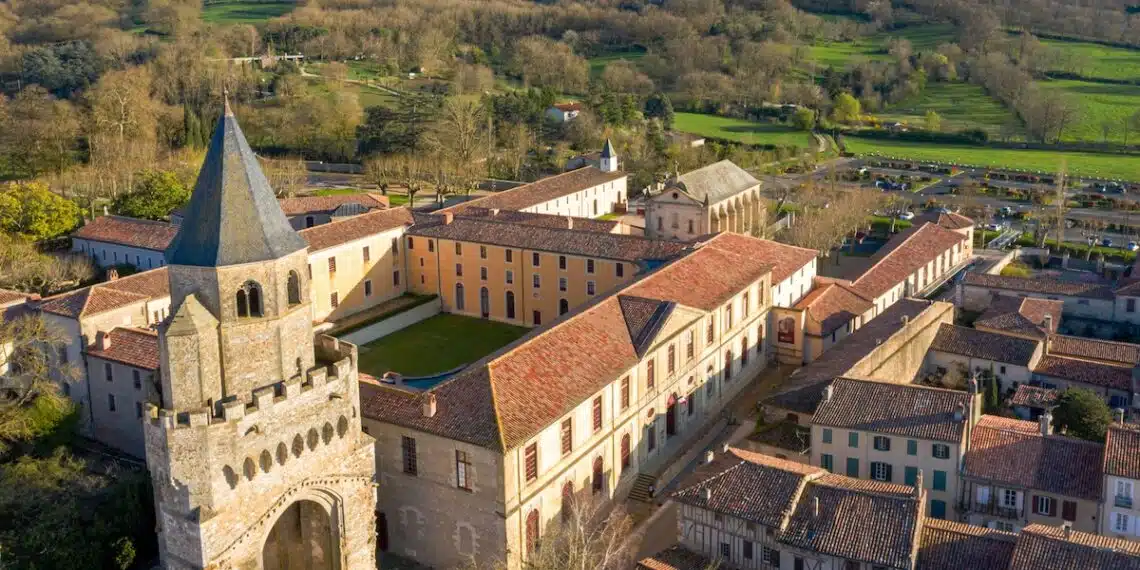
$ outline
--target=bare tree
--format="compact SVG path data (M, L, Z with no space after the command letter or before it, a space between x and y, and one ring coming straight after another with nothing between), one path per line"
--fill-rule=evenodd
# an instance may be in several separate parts
M0 322L0 453L4 452L10 443L42 435L38 431L44 427L35 421L50 410L53 415L69 408L71 404L57 392L51 378L53 367L62 382L76 379L78 371L76 366L53 364L53 354L67 340L61 330L47 325L39 315L31 314ZM33 406L37 409L37 413L26 413Z
M308 182L308 173L303 160L299 158L284 158L280 159L261 159L269 182L278 197L292 197L305 188Z

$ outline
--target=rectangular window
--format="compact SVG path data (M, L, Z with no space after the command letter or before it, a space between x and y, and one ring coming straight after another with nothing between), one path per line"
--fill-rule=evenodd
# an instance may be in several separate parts
M946 504L944 500L932 499L930 502L930 507L929 512L931 517L935 519L946 519Z
M393 285L395 286L399 286L400 284L400 275L399 271L394 271L393 274Z
M533 325L537 326L541 324L541 312L537 310L532 312L532 317Z
M846 475L850 477L859 477L859 460L856 458L848 458L846 462Z
M143 407L141 402L135 402L135 406L136 416L137 418L141 418L143 413Z
M910 486L914 486L917 480L918 468L911 466L906 466L904 469L904 483Z
M764 564L774 568L780 568L780 552L775 549L767 547L762 547L761 560Z
M480 278L482 281L486 281L488 277L488 269L485 267L480 267Z
M466 452L462 451L456 450L456 477L457 487L461 489L470 491L471 489L469 480L471 463Z
M58 362L62 364L66 364L69 362L68 345L62 344L57 347L57 358ZM155 321L159 320L157 317Z
M729 543L725 542L720 542L720 551L721 557L726 558L724 559L729 559L731 555L731 548Z
M753 556L753 542L746 540L743 543L743 555L744 559L748 560L752 560Z
M918 446L917 441L913 440L907 440L907 455L912 456L917 456L918 450Z
M529 482L536 480L538 470L537 447L537 443L532 443L525 448L525 466L526 480Z
M1054 500L1050 497L1038 495L1040 496L1035 496L1033 503L1033 513L1046 516L1055 516L1055 510Z
M560 270L565 270L567 267L567 261L566 256L562 255L560 255L558 259L558 265Z
M875 450L884 451L889 451L891 446L890 445L890 438L883 436L875 436L873 439L873 446Z
M588 281L587 284L587 294L591 296L595 295L595 282L593 281Z
M330 275L335 275L337 269L336 264L336 260L335 256L328 259L328 271Z
M587 259L586 264L587 273L592 275L595 271L595 263L593 259Z
M414 249L414 241L412 237L408 237L407 240L407 248L410 249Z
M1002 506L1009 508L1017 508L1017 502L1018 492L1014 490L1008 489L1004 489L1002 496Z
M796 556L793 561L793 570L805 570L805 563L803 558Z
M646 385L648 390L653 390L655 383L655 361L651 359L646 362Z
M364 293L365 297L371 297L373 292L372 284L372 280L364 280Z
M828 428L823 428L822 433L822 439L823 443L828 444L832 443L832 429Z
M602 411L602 396L596 396L592 404L592 410L593 430L596 434L602 427L603 422Z
M830 472L833 471L833 456L830 454L822 454L820 463L822 468Z
M532 286L536 289L541 287L541 278L539 274L535 273L532 277Z
M398 257L399 253L398 248L398 243L399 243L397 238L391 238L391 250L393 257Z
M625 276L624 275L624 264L619 262L615 264L616 272L616 276L620 278Z
M428 241L427 239L428 248L428 252L430 253L434 252L434 240L429 239Z
M505 261L509 263L513 261L513 250L509 249L505 250Z
M890 482L892 473L892 466L883 462L871 462L870 466L871 472L871 478L876 480Z
M540 266L540 254L536 252L532 254L532 264L535 268Z
M944 444L933 444L932 451L933 457L940 459L948 459L950 456L950 449L948 445Z
M108 405L109 411L113 412L116 411L116 400L114 394L108 394Z
M370 261L370 249L368 246L364 246L362 250L363 262L366 263Z
M330 303L331 307L335 309L339 306L339 299L338 292L333 292L330 296Z
M137 390L141 390L142 385L141 380L141 374L139 370L132 370L132 376L134 388Z
M945 491L947 483L947 472L939 470L933 470L933 479L932 490Z
M560 277L558 281L559 291L563 292L567 291L568 281L566 277Z
M1072 522L1076 520L1077 505L1075 501L1066 501L1068 500L1062 502L1062 518L1063 520Z
M463 269L462 264L457 263L455 266L455 273L457 277L459 277L463 276Z
M710 315L706 330L706 342L711 345L714 341L715 335L715 331L714 320Z
M513 279L513 271L511 270L506 270L506 274L505 278L506 284L513 284L514 280Z
M308 264L307 267L307 275L310 280L312 280L312 264Z
M849 432L849 437L848 446L851 448L859 448L859 436L858 432Z
M486 246L480 246L480 258L483 259L487 259L487 250Z
M1113 531L1120 533L1125 533L1129 532L1130 524L1129 515L1124 513L1119 513L1113 512L1113 523L1112 525Z
M418 475L418 466L416 450L416 439L406 436L402 436L401 442L403 465L403 472L407 474L414 475Z
M690 328L686 335L686 359L690 360L694 358L695 350L695 337L694 333Z
M561 454L565 456L572 452L573 446L573 433L572 418L565 418L561 424Z
M621 409L624 411L629 408L630 402L630 388L629 377L628 376L621 378L620 391Z
M104 363L104 370L105 378L107 382L113 382L113 369L111 363Z
M461 243L457 242L455 244L455 254L458 255L462 255L462 247Z

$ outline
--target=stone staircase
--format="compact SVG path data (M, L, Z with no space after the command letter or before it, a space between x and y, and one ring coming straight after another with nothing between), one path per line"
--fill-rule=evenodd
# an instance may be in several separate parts
M649 503L653 502L653 498L650 493L650 486L655 484L657 478L652 475L645 473L639 473L629 492L629 499Z

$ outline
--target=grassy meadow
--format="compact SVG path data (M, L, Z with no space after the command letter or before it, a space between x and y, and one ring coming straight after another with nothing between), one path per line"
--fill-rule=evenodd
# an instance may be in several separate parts
M982 128L994 135L1000 132L1003 125L1017 121L1012 112L996 99L988 95L980 86L961 82L927 83L926 89L918 95L902 101L876 115L885 121L903 122L909 125L923 127L927 111L934 111L942 118L942 131L956 131L968 128Z
M1108 142L1122 142L1124 135L1123 120L1140 110L1140 85L1132 85L1070 80L1045 80L1038 83L1044 88L1061 92L1079 101L1077 120L1063 132L1062 140L1071 141L1102 142L1104 138L1103 126L1107 123L1109 127ZM1129 132L1129 142L1133 144L1140 140L1140 133Z
M1132 81L1140 81L1140 50L1106 46L1088 42L1045 39L1040 41L1047 46L1062 51L1064 55L1051 65L1046 68L1048 71L1077 73L1084 78Z
M810 134L787 126L705 114L677 112L674 125L676 130L701 136L728 140L749 144L760 144L784 146L795 146L806 150L814 143Z
M201 17L204 22L226 24L255 24L284 15L293 10L297 6L293 1L271 2L261 2L237 1L231 2L214 3L203 6Z

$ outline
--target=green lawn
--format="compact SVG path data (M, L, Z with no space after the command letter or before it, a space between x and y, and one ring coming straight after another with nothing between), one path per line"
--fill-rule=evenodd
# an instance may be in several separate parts
M253 24L258 23L281 16L293 10L297 6L293 1L275 2L265 2L240 1L211 4L203 7L201 17L203 21L214 23L237 24Z
M1016 119L1013 115L1001 102L986 94L980 86L962 82L933 82L927 84L926 89L920 94L892 106L878 116L885 121L899 121L915 127L924 127L925 113L932 110L939 114L942 120L942 131L952 131L981 127L993 134L999 133L1003 125Z
M1066 128L1062 136L1063 140L1098 142L1103 140L1102 126L1106 121L1110 126L1108 141L1123 142L1123 120L1140 110L1140 85L1126 85L1070 80L1044 80L1039 82L1042 88L1059 91L1066 94L1078 101L1078 118L1072 125ZM1129 132L1130 145L1140 141L1140 133Z
M1106 46L1094 43L1043 39L1042 43L1057 50L1060 54L1046 69L1056 72L1076 73L1083 77L1096 79L1098 78L1114 80L1140 80L1140 50Z
M523 336L529 329L492 321L450 314L440 314L385 337L360 347L359 366L361 371L378 377L389 371L394 371L406 376L426 376L451 370L461 365L473 362Z
M830 42L809 46L809 59L813 60L820 69L831 66L841 68L858 58L873 60L886 59L890 57L887 52L889 41L893 38L905 38L910 41L914 52L934 51L941 43L952 42L955 36L953 26L946 24L924 24L907 26L896 30L882 32L851 42Z
M814 143L809 133L786 126L704 114L677 112L674 125L676 130L707 137L719 138L749 144L762 144L782 146L793 146L803 149L811 148Z
M1122 155L1056 151L1007 149L926 143L892 140L864 139L850 136L844 138L847 151L860 155L871 155L984 167L1001 167L1040 172L1056 172L1064 162L1072 175L1140 181L1140 155Z
M601 74L604 70L605 66L609 63L623 59L632 62L636 64L637 60L647 55L645 49L635 46L629 50L609 52L598 56L592 57L588 59L589 68L591 76L596 76Z

